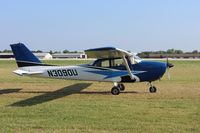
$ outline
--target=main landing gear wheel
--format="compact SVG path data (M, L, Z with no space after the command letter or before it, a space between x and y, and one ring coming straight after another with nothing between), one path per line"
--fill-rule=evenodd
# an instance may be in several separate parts
M125 88L124 84L118 84L118 86L120 89L120 91L124 91L125 89Z
M155 86L151 86L149 89L150 93L156 93L157 90Z
M118 86L114 86L111 90L111 93L114 95L119 95L120 91L120 88Z

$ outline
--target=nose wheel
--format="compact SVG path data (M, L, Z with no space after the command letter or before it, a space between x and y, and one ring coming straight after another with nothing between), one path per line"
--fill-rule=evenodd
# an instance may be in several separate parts
M151 83L150 81L150 85L149 92L152 93L156 93L157 90L156 87L151 84Z
M124 84L122 84L114 83L114 87L111 89L111 93L114 95L119 95L121 91L124 91L125 89L125 88Z
M156 93L157 90L155 86L151 86L149 89L149 92L152 93Z

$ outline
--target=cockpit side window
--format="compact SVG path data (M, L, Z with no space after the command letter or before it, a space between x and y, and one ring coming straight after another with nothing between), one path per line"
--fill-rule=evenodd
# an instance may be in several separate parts
M94 62L93 65L94 66L101 67L102 65L101 66L101 61L98 60Z
M109 60L103 60L101 63L101 67L110 67L110 65Z
M98 67L105 67L109 68L117 66L124 66L124 62L123 59L119 58L115 59L99 59L95 61L92 65Z
M95 61L92 65L98 67L110 67L110 65L109 60L101 59L99 59Z
M124 63L123 59L113 59L113 66L123 66L124 64Z

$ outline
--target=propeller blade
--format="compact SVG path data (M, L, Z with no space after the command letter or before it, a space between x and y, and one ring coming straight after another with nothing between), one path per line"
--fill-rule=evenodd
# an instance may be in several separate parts
M170 71L169 69L174 66L173 64L169 63L168 57L167 56L166 63L167 70L168 76L169 81L171 77L170 74L169 70Z
M169 66L167 69L168 73L167 71L168 75L168 79L170 80L171 76L170 75Z
M167 56L166 63L167 63L167 67L168 67L169 61Z
M167 56L166 63L167 68L175 67L174 66L174 65L170 63L169 62L168 58Z

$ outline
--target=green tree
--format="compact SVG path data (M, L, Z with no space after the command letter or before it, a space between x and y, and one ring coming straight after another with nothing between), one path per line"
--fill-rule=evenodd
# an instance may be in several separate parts
M38 53L43 53L43 51L41 50L38 50L34 52Z
M4 51L3 49L3 53L12 53L12 51L10 50L5 49Z
M194 54L198 54L198 50L193 50L192 53Z
M51 54L52 56L53 52L52 49L51 51L50 49L49 54Z
M54 53L56 54L57 53L62 53L59 51L55 51Z
M175 53L175 50L173 49L168 49L167 52L167 54L171 54Z
M63 53L69 53L69 50L63 50Z
M181 50L175 50L175 53L178 54L183 54L183 51Z

